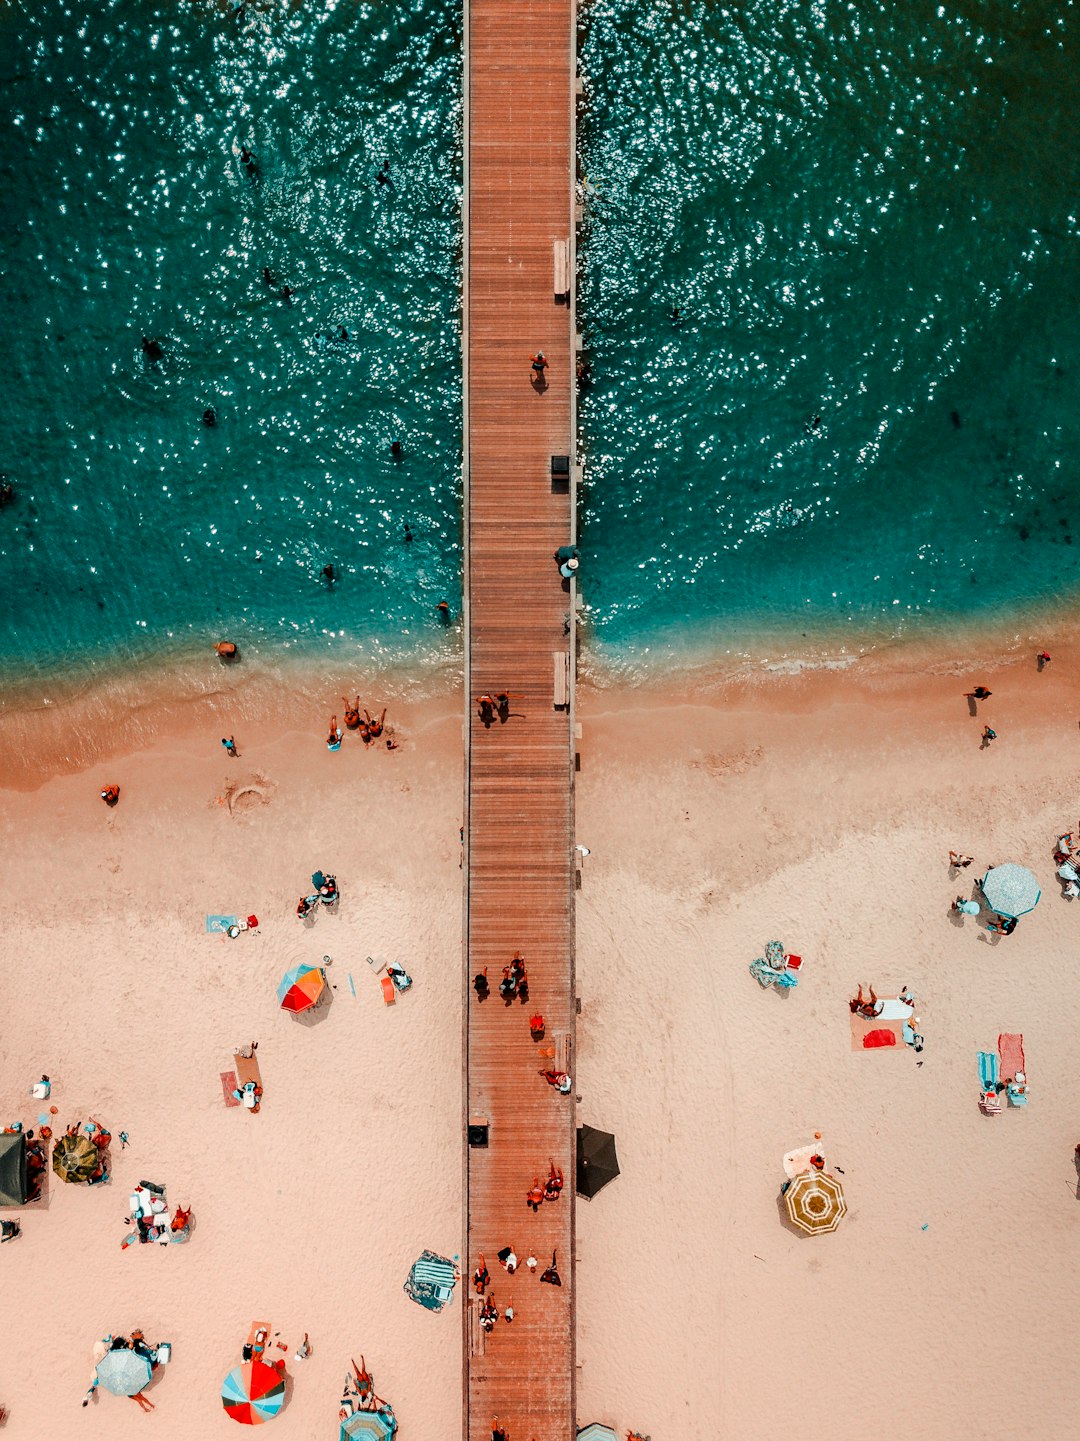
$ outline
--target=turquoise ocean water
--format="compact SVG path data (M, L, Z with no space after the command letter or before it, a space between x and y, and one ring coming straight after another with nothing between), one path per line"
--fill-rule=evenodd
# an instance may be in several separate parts
M581 316L594 374L581 406L588 479L580 514L587 646L600 661L631 674L646 652L675 658L700 645L752 654L756 637L880 636L1073 601L1080 581L1080 528L1074 531L1080 331L1077 5L984 0L963 5L597 0L583 9L581 155L587 195L581 257ZM355 656L363 665L429 663L459 643L433 623L435 602L461 593L459 355L461 14L446 0L229 7L134 0L42 6L21 0L0 9L0 163L5 279L0 338L6 373L0 459L17 499L0 513L0 663L34 676L191 649L227 633L260 654ZM141 337L161 341L163 360L147 363ZM319 577L325 563L339 568L332 591Z

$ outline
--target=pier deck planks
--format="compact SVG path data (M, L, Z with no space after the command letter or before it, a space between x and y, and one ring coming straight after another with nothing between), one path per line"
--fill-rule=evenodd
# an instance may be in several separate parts
M573 12L570 0L466 0L466 302L465 307L467 732L465 885L467 994L465 1103L469 1118L483 1117L490 1125L490 1146L466 1152L466 1233L462 1288L467 1313L477 1305L469 1282L480 1252L486 1257L500 1318L492 1335L484 1338L474 1317L465 1327L465 1438L489 1441L495 1415L516 1441L570 1441L575 1432L574 1341L574 1096L562 1097L537 1074L549 1061L530 1038L528 1018L540 1011L548 1024L543 1046L559 1045L574 1070L573 835L573 711L553 708L552 652L572 647L565 624L573 599L551 556L572 535L572 492L552 492L550 457L574 451L572 311L553 299L553 242L573 236ZM563 1197L533 1213L524 1200L535 1175L545 1175L550 1156L565 1173ZM525 953L530 1001L504 1006L497 984L516 948ZM483 728L474 697L504 689L516 693L510 723ZM548 388L539 394L530 381L529 357L540 348L549 360ZM504 1245L512 1245L522 1264L510 1279L495 1258ZM478 1005L469 983L487 966L492 996ZM562 1288L541 1284L539 1275L557 1249ZM541 1264L531 1277L523 1264L531 1248ZM510 1326L500 1317L512 1296L517 1319Z

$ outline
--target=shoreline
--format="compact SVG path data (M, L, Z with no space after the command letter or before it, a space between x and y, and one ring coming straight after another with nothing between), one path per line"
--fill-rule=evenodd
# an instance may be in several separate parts
M33 790L52 776L81 772L168 740L201 733L236 734L240 745L291 731L320 739L332 712L341 716L342 698L357 695L371 710L389 706L388 726L409 730L462 711L463 660L456 626L452 644L433 659L379 669L338 658L243 652L239 663L226 664L205 650L88 671L33 675L7 683L0 707L0 789ZM587 712L596 704L624 708L678 705L685 699L735 711L754 706L804 712L864 698L879 707L885 698L913 685L955 696L956 686L977 673L993 689L992 677L1027 668L1035 675L1037 651L1047 648L1061 669L1080 668L1080 647L1066 631L1011 625L897 637L857 646L771 645L739 654L706 651L651 657L631 675L625 662L584 644L580 650L578 689Z

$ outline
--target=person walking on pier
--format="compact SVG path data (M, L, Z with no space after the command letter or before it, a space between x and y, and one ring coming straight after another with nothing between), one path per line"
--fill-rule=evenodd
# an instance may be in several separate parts
M547 388L545 371L549 367L543 351L539 351L530 358L532 378L534 384L537 388L542 390Z

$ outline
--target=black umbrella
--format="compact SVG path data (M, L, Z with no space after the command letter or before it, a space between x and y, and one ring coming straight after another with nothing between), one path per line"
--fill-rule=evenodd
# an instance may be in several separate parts
M621 1174L613 1135L585 1125L577 1128L576 1190L578 1194L591 1199L607 1184Z

